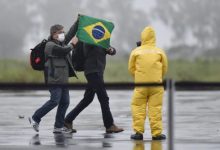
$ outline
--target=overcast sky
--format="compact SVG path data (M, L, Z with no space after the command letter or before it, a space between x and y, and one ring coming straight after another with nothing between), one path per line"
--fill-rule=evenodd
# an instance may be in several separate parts
M162 48L166 50L166 48L170 46L171 40L172 32L169 27L165 26L163 23L158 20L153 21L151 25L155 28L155 29L157 37L157 46ZM156 6L155 5L155 2L151 0L134 0L134 2L136 9L140 9L145 11L146 13L146 15L150 16L151 13L152 15L152 7ZM30 35L26 36L25 44L23 49L25 50L32 46L33 44L34 46L35 41L39 41L36 39L29 38L33 36L32 32L30 32ZM38 16L33 18L33 22L40 22L42 26L43 21L44 22L41 17L42 16ZM39 38L41 39L47 35L47 34L43 32L38 32L42 34L37 38ZM150 24L146 24L146 26L148 25ZM30 51L26 52L29 53L29 52ZM30 8L32 8L31 6ZM137 34L139 34L138 32Z
M154 20L156 21L153 21L151 25L155 28L156 33L157 37L157 43L158 47L164 48L169 47L171 42L172 32L169 27L164 24L159 20ZM137 9L142 9L148 13L152 13L151 10L153 6L154 8L155 2L156 1L150 0L135 0L135 4Z

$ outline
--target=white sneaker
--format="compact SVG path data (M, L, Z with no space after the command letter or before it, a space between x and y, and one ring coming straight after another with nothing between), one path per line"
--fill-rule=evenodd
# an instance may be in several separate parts
M65 127L61 128L57 128L55 127L53 131L53 133L60 133L67 134L72 133L72 130L69 129Z
M32 119L32 117L29 117L28 119L33 129L37 132L39 132L39 124Z

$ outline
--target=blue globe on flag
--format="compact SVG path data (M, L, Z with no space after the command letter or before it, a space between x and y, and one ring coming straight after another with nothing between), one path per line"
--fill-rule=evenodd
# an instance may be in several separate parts
M96 39L102 39L103 38L105 34L105 30L102 26L98 25L96 26L92 29L92 36Z
M93 45L99 46L106 49L110 47L110 42L111 34L114 28L114 24L111 22L105 20L92 17L83 15L80 15L78 26L77 35L78 39L83 42Z

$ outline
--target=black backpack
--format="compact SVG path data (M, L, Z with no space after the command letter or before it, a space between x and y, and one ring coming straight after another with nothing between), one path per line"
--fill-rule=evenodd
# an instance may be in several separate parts
M44 70L45 58L45 54L44 50L47 42L49 41L45 39L43 41L38 44L32 49L31 48L30 59L30 63L33 69L35 70L42 71Z
M83 43L84 42L78 41L74 49L72 56L72 62L73 66L76 71L84 71L85 56L84 54L83 47Z

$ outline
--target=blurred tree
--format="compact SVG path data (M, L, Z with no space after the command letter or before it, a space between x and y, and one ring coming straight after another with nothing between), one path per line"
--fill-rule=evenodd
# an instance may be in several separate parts
M194 45L202 49L207 49L220 48L220 30L218 29L220 25L220 20L219 15L220 9L220 1L218 0L161 0L156 0L157 4L154 10L154 17L161 19L164 23L173 28L175 33L173 40L174 45L181 45L186 43L185 39L189 40L191 34L195 38Z
M78 12L79 12L82 1L74 0L67 0L63 1L57 0L50 1L52 0L44 0L44 4L42 7L42 12L41 10L42 16L43 16L45 21L44 23L46 30L49 34L49 29L51 25L56 24L60 24L64 25L65 29L68 30L71 25L76 21Z
M24 55L23 51L28 51L28 49L32 47L43 38L47 38L49 31L50 26L58 23L64 25L66 31L71 26L76 19L79 12L83 14L101 18L112 21L116 25L115 29L113 33L112 41L112 45L118 49L118 53L124 53L124 51L130 52L131 49L136 46L136 41L140 39L140 33L145 26L149 23L147 16L147 14L137 8L134 8L135 1L127 0L120 1L116 0L101 0L84 0L80 1L76 0L67 0L63 1L57 0L39 0L35 1L25 0L14 1L0 0L0 6L2 6L0 16L1 21L0 38L0 57L7 58L16 58Z
M29 29L30 25L30 21L26 13L25 5L25 0L13 1L8 2L7 0L1 0L0 3L1 9L0 18L1 22L0 35L0 58L18 58L18 59L22 56L22 52L23 40L25 36L27 30Z

